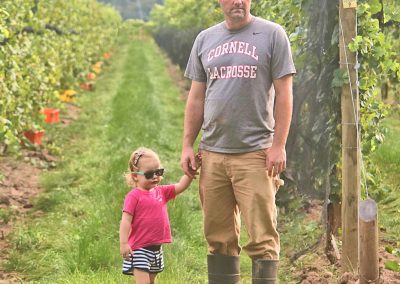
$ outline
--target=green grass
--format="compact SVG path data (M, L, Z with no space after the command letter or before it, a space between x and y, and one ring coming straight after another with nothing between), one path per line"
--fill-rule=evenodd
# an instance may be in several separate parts
M382 236L386 239L400 243L400 190L400 114L398 109L395 109L390 116L384 120L384 126L389 130L383 143L372 156L373 161L375 162L383 177L382 183L380 185L381 191L384 192L384 198L378 203L379 213L379 224L381 228Z
M6 268L10 271L18 271L27 282L42 283L132 283L132 277L122 276L118 232L124 195L128 192L123 177L131 151L143 145L157 151L167 171L164 183L175 182L181 175L179 164L184 104L181 100L179 91L166 72L166 60L151 39L139 40L134 36L121 39L111 65L105 68L105 74L100 77L96 86L96 91L82 95L78 102L81 107L80 119L65 129L58 139L67 141L62 146L64 159L60 165L41 179L44 192L35 202L35 210L45 211L45 215L40 218L31 218L15 230L12 239L13 246ZM165 246L166 269L159 277L160 283L204 283L206 275L205 257L206 248L201 229L201 214L195 185L169 205L169 211L175 243Z

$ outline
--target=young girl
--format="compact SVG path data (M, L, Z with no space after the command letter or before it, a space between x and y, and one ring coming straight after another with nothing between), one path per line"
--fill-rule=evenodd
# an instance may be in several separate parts
M142 147L133 152L129 161L129 166L126 178L128 185L134 187L125 197L121 223L120 224L120 253L124 259L123 264L123 273L129 275L134 275L136 284L151 283L155 283L157 273L164 270L162 244L167 243L171 243L172 239L166 203L188 188L192 179L185 175L181 177L179 183L168 185L159 185L165 170L161 167L160 160L157 154L149 149Z

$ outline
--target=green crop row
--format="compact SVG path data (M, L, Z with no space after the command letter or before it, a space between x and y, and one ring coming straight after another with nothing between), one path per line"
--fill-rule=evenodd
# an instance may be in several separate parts
M91 65L100 60L102 54L111 48L116 38L122 20L117 11L110 7L92 0L50 0L46 1L30 0L1 0L0 5L0 146L19 145L22 131L40 128L43 118L39 112L42 108L57 104L59 99L59 93L64 90L74 88L78 83L80 76L89 70Z

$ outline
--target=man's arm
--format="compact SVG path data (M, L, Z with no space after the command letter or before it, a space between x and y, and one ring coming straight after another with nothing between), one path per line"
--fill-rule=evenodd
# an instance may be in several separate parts
M204 112L204 106L206 87L206 83L204 82L192 81L191 87L189 93L186 105L184 121L184 127L183 140L181 160L181 166L185 174L191 178L195 177L196 169L196 165L194 152L193 145L200 131L203 122Z
M293 81L292 73L281 78L274 80L273 82L276 95L275 110L275 127L272 147L267 150L267 156L266 167L270 176L275 176L286 169L286 152L285 147L289 131L292 116L293 104L293 93L292 89Z

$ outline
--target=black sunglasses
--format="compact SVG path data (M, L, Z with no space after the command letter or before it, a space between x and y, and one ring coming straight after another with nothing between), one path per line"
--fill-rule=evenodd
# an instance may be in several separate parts
M155 175L160 177L163 176L164 172L164 170L162 167L161 169L151 170L153 171L141 172L133 172L140 175L144 175L146 179L152 179L154 176Z

